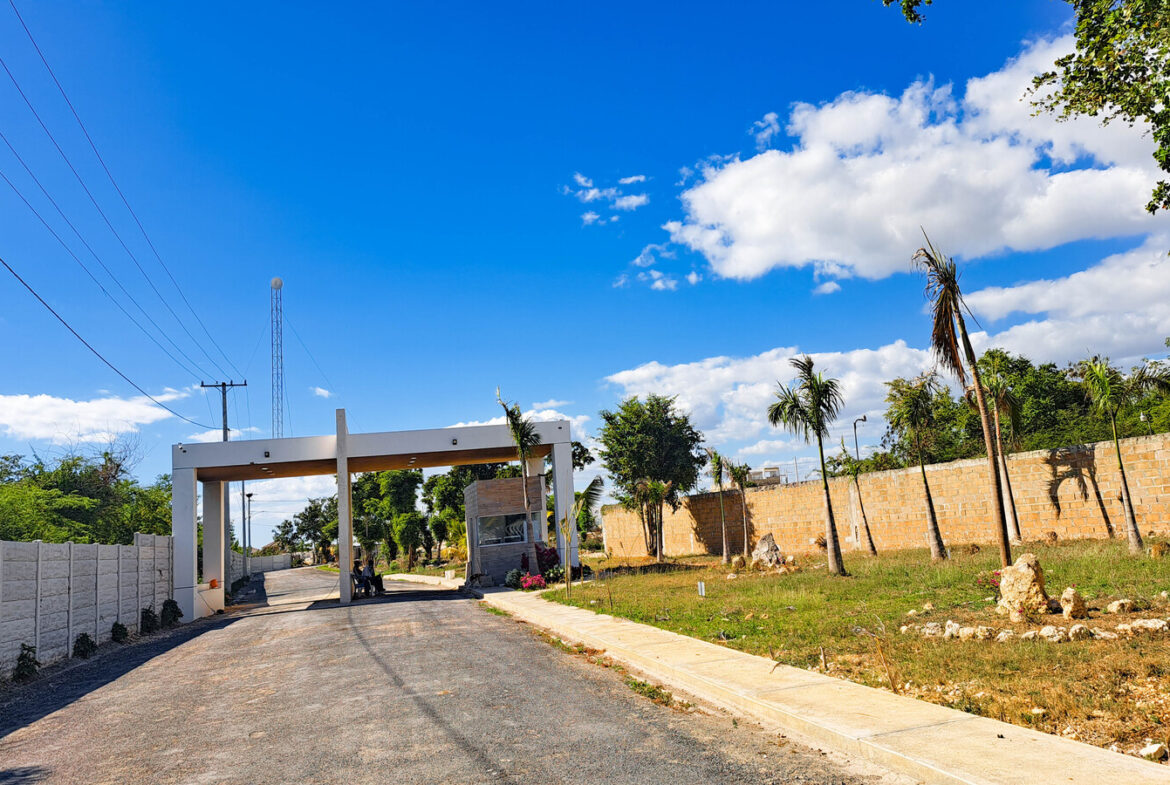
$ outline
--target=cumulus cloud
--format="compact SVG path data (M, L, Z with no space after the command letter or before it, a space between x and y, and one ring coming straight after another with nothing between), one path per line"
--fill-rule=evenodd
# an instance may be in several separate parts
M207 443L218 442L222 440L222 429L210 429L193 434L188 435L187 439L192 442L201 443ZM237 440L244 438L245 434L258 432L261 430L256 427L247 427L240 429L229 429L229 440Z
M637 267L648 267L653 265L661 258L675 258L675 252L670 248L668 244L647 244L642 250L636 258L630 263Z
M768 112L761 120L754 122L752 127L749 132L754 135L756 142L757 149L762 151L768 148L773 138L780 134L779 115L775 112Z
M813 289L813 293L819 295L835 293L841 289L840 284L833 280L829 280L822 283Z
M620 178L618 182L622 185L628 185L645 182L648 178L644 175L636 175Z
M586 424L592 419L587 415L568 415L553 407L543 408L536 406L522 413L524 417L540 422L565 420L569 421L573 438L579 440L586 430ZM448 427L459 427L493 425L501 425L505 423L505 419L502 414L487 420L476 420L456 423Z
M661 291L673 291L677 289L678 285L678 280L672 276L665 274L655 269L651 269L644 272L639 273L637 277L639 281L646 283L654 290Z
M48 441L57 444L80 442L104 442L123 434L137 432L141 427L172 418L172 414L143 396L127 398L107 396L91 400L76 400L42 394L36 395L19 394L15 395L0 395L0 432L11 438ZM154 397L161 402L169 402L188 397L189 391L168 390Z
M1154 173L1152 140L1122 123L1103 127L1092 117L1059 122L1046 115L1033 117L1024 94L1033 75L1071 48L1071 37L1035 43L995 73L968 81L962 96L927 79L914 83L899 96L850 91L823 105L796 104L788 116L786 130L797 141L789 151L769 149L747 159L714 160L701 166L701 179L682 194L685 216L664 225L674 241L702 254L719 276L744 280L756 278L776 268L812 266L825 275L879 278L907 269L909 256L920 243L923 225L948 253L970 258L1007 250L1042 250L1080 239L1142 235L1159 225L1143 209ZM776 132L765 118L756 129L770 141Z
M597 212L591 211L587 211L581 215L583 225L592 225L598 222L601 217Z
M573 175L573 178L576 184L584 188L591 188L593 185L593 181L578 172Z
M686 279L690 285L695 285L702 280L702 275L695 270L692 270L687 274Z
M553 409L561 408L572 404L572 401L568 401L555 399L551 399L543 402L534 402L532 406L534 410Z
M317 386L313 386L309 388L312 394L317 397L328 399L334 396L334 393L324 388Z
M649 197L646 193L621 196L612 201L614 209L628 211L632 211L649 203Z

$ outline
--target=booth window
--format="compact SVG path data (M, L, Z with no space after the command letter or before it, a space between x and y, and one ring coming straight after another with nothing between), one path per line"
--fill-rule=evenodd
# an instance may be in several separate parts
M483 516L478 519L478 545L490 545L525 542L527 538L526 534L527 528L525 514L516 514L489 516Z

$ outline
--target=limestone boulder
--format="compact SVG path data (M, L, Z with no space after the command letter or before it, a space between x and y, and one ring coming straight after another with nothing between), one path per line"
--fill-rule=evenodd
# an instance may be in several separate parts
M968 626L966 627L960 627L958 634L959 639L965 641L975 639L977 632L977 628Z
M921 634L925 637L942 637L944 633L943 626L936 622L927 622L921 629Z
M1014 631L1010 629L1004 629L995 637L995 641L999 643L1004 643L1009 642L1015 639L1016 635Z
M1037 557L1030 553L1024 553L1010 566L1002 569L1000 573L1000 597L998 609L1009 614L1012 621L1023 621L1028 614L1037 614L1046 612L1049 607L1049 598L1046 594L1043 571Z
M1074 624L1069 630L1068 635L1069 639L1074 641L1085 640L1093 637L1091 632L1087 626L1083 624Z
M1060 603L1063 615L1067 619L1080 619L1087 618L1087 608L1084 599L1074 587L1067 587L1062 594L1060 598Z
M737 555L732 559L731 564L732 568L736 570L744 570L747 565L746 559L741 555Z
M1039 630L1039 637L1050 643L1061 643L1068 640L1068 636L1064 628L1053 626L1055 625L1046 625Z
M975 637L980 640L992 640L996 635L996 629L991 627L981 625L976 627L975 632Z
M1161 761L1167 759L1170 755L1166 745L1161 743L1151 743L1140 750L1138 754L1143 758L1154 761Z
M1131 600L1127 599L1121 599L1109 603L1106 608L1106 612L1113 614L1128 613L1132 610L1133 604Z
M959 637L960 633L960 625L954 621L948 620L945 624L943 636L946 639L951 639Z
M1097 628L1093 628L1090 633L1094 639L1107 640L1117 640L1119 637L1117 633Z
M1139 619L1132 622L1130 626L1132 632L1153 635L1161 635L1166 633L1170 627L1165 620L1159 619Z
M771 533L766 533L757 543L752 553L752 569L762 569L766 570L778 568L784 564L785 560Z

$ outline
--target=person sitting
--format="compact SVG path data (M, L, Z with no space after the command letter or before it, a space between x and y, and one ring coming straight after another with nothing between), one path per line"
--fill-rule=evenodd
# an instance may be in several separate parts
M372 585L370 581L364 573L360 560L354 559L351 576L354 586L354 595L356 596L359 592L363 592L368 598L372 593Z
M385 590L382 575L377 573L374 568L374 560L371 558L367 560L365 567L362 571L362 576L372 587L376 595L384 594Z

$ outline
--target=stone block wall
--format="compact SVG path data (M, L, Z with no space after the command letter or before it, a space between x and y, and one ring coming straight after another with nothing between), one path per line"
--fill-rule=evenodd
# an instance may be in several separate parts
M1009 473L1023 538L1036 539L1052 531L1062 538L1125 537L1116 454L1112 441L1008 455ZM927 466L927 476L946 545L995 542L987 460L980 458ZM749 542L753 543L770 531L784 553L808 553L816 550L815 538L824 531L824 496L820 480L747 489L746 499ZM920 470L913 468L864 474L859 479L860 496L878 551L926 546L926 515ZM1170 433L1121 440L1121 448L1140 531L1170 534ZM666 509L664 519L665 550L668 555L721 553L722 536L718 494L704 493L687 497L677 512ZM620 556L647 556L641 524L635 512L609 505L601 510L606 549ZM829 484L839 535L845 552L861 548L859 495L850 478L832 478ZM740 493L732 489L723 494L730 549L733 554L743 552L743 517Z
M170 536L135 534L135 545L95 545L0 541L0 675L8 675L15 663L22 644L34 645L43 665L70 655L75 638L85 631L98 643L110 640L113 622L122 622L132 633L138 629L140 609L150 607L160 612L162 603L171 597L173 558Z

